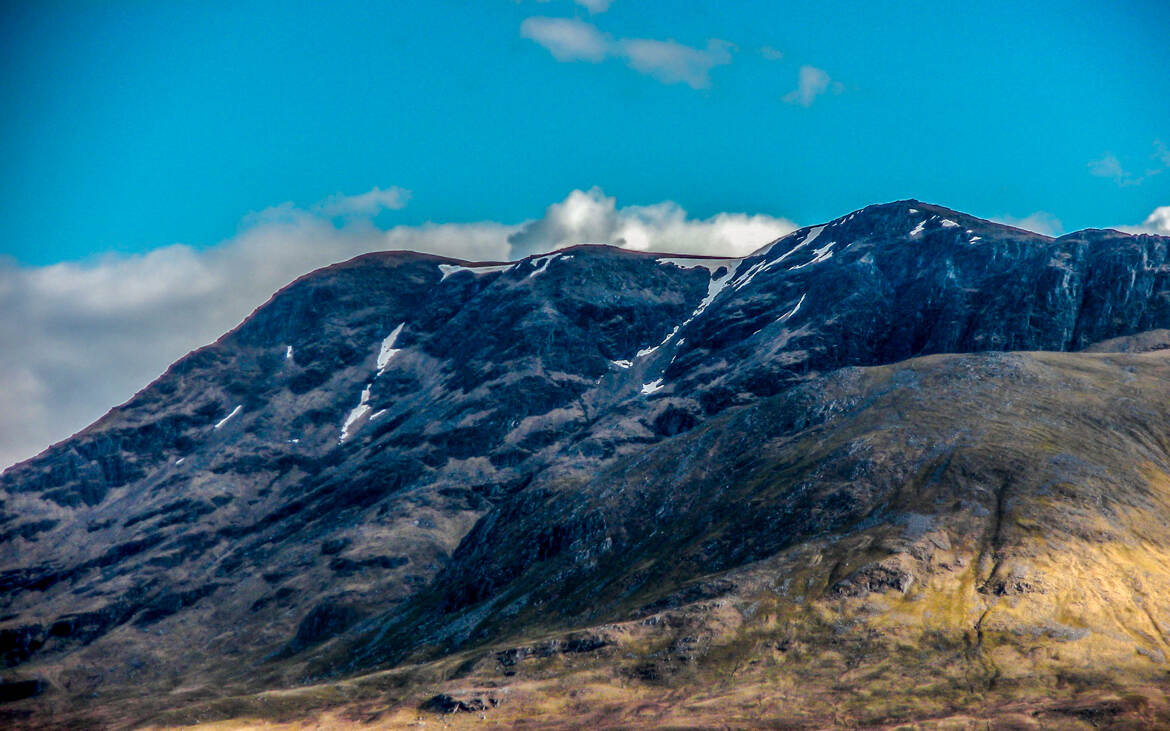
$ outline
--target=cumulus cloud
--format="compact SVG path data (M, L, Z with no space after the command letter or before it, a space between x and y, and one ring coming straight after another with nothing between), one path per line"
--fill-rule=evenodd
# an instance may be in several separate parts
M362 195L335 197L312 206L279 205L246 217L237 236L204 250L178 244L131 256L110 256L43 267L25 267L0 259L0 387L0 468L27 457L91 423L161 373L173 361L231 329L279 288L310 270L372 251L406 249L471 260L505 260L584 241L602 241L637 249L737 255L751 250L795 228L790 222L761 215L723 214L703 220L688 219L684 210L672 203L620 208L600 190L576 191L550 207L542 219L514 224L487 222L378 228L369 219L392 204L406 204L407 191L375 189Z
M1170 236L1170 205L1157 207L1139 226L1126 225L1114 227L1119 230L1130 233L1145 234L1154 234L1164 236Z
M1063 233L1063 224L1057 217L1050 213L1042 211L1038 211L1023 217L1017 217L1006 215L992 218L991 220L1007 225L1048 236L1057 236Z
M762 57L768 60L773 60L775 61L782 60L784 56L783 52L769 45L760 47L759 52Z
M649 39L626 39L619 42L620 51L631 68L667 84L683 82L696 89L710 87L709 72L714 66L730 64L732 44L716 39L709 40L706 49L699 49L680 44L672 40L664 41Z
M522 36L536 42L544 47L560 62L579 61L600 62L609 55L612 42L593 25L577 19L537 17L529 17L522 22L520 30Z
M618 207L614 197L606 196L600 188L595 187L587 191L575 190L563 201L550 205L541 219L527 223L509 237L516 258L576 243L604 243L642 251L657 251L725 256L742 256L794 230L797 226L790 221L761 214L724 213L702 220L689 218L681 206L669 201L651 205Z
M710 87L709 71L715 66L730 64L734 45L718 39L709 39L705 48L688 46L672 40L629 38L614 39L591 24L575 18L530 17L523 21L520 29L521 35L543 46L560 62L584 61L597 63L609 58L621 59L630 68L667 84L684 83L696 89Z
M1155 209L1144 221L1142 227L1147 232L1166 236L1170 236L1170 206L1162 206Z
M786 103L799 105L807 108L811 106L817 97L831 90L835 95L844 92L844 85L839 82L834 82L825 70L804 64L798 71L798 87L784 95L781 99Z

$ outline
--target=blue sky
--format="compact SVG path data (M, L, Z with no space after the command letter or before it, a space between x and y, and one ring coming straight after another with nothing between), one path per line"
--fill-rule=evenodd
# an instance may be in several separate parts
M400 187L406 206L378 213L376 225L531 220L573 190L598 186L623 206L675 201L696 219L727 211L764 213L806 225L873 203L912 196L988 217L1050 216L1063 229L1138 223L1170 200L1170 58L1170 3L1010 2L961 3L551 1L547 2L205 2L45 2L5 4L0 29L0 92L6 112L0 118L0 252L25 265L43 265L113 252L136 253L175 243L207 248L237 234L246 215L287 201L305 208L334 195Z

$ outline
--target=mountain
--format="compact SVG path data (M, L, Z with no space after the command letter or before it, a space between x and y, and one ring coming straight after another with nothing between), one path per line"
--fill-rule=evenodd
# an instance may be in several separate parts
M0 720L23 727L164 725L223 719L400 725L441 717L458 725L738 726L1147 727L1170 721L1170 273L1170 238L1092 229L1053 239L916 201L877 205L789 235L742 259L709 259L582 245L512 263L472 263L407 252L374 253L302 276L215 343L194 352L92 426L0 475L0 650L5 670Z

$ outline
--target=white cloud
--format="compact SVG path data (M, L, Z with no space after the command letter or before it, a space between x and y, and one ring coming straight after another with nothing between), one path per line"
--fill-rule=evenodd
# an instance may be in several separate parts
M844 85L839 82L834 82L825 70L804 64L798 71L798 87L785 95L781 98L785 103L796 104L807 108L811 106L817 97L831 90L835 95L844 92Z
M1050 213L1042 211L1038 211L1023 217L1017 217L1006 215L992 218L991 220L1007 225L1048 236L1057 236L1063 233L1063 224L1057 217Z
M792 223L767 216L725 213L703 220L688 219L684 210L672 202L620 208L599 189L571 192L564 200L549 207L544 218L518 224L491 222L397 226L383 231L368 218L391 202L404 203L408 192L376 189L364 195L334 198L304 209L285 203L245 217L240 234L202 251L179 243L134 256L110 256L43 267L24 267L0 260L0 402L0 468L31 455L91 423L161 373L173 361L231 329L279 288L310 270L372 251L404 249L472 260L502 260L584 241L610 242L636 249L741 255L795 228ZM349 211L335 225L335 210Z
M692 47L670 40L628 38L614 39L591 24L578 19L538 17L530 17L523 21L520 29L521 35L542 45L560 62L584 61L597 63L609 58L622 59L630 68L667 84L684 83L696 89L710 87L709 71L716 66L730 64L734 45L718 39L709 39L705 48Z
M710 87L709 71L714 66L730 64L732 44L716 39L709 40L706 49L698 49L680 44L672 40L664 41L648 39L626 39L619 42L620 51L631 68L667 84L683 82L696 89Z
M796 229L796 225L790 221L761 214L724 213L702 220L688 218L685 209L670 201L644 206L618 207L614 197L606 196L600 188L595 187L587 191L575 190L563 201L549 206L542 218L528 223L510 237L515 258L575 243L607 243L634 250L705 254L721 256L742 256Z
M1002 216L993 218L990 220L1050 236L1057 236L1063 233L1063 224L1057 217L1050 213L1039 211L1024 217ZM1110 228L1127 233L1138 234L1151 234L1170 236L1170 205L1155 208L1140 225L1117 225Z
M1170 236L1170 205L1157 207L1139 226L1126 225L1114 227L1119 230L1130 233L1143 234L1154 234L1164 236Z
M783 52L769 45L760 47L759 52L762 57L768 60L773 60L775 61L782 60L784 56Z
M1106 153L1101 159L1091 161L1088 165L1091 175L1112 179L1119 185L1128 185L1134 183L1132 174L1124 170L1119 159L1113 153Z
M1170 206L1162 206L1157 208L1147 217L1143 223L1143 228L1147 232L1166 236L1170 236Z
M529 17L522 22L520 30L522 36L538 43L544 47L559 61L587 61L596 63L605 59L610 52L611 41L607 38L593 25L577 19L536 17Z
M376 187L365 193L348 196L339 193L331 196L317 205L315 209L329 217L364 216L369 217L375 216L385 210L396 210L404 208L409 200L410 192L395 186L384 190Z

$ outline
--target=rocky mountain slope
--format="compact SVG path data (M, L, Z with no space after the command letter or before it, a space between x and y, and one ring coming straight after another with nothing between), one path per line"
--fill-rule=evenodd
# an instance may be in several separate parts
M310 274L286 287L230 334L179 361L131 400L82 432L0 475L0 652L6 667L0 718L27 726L169 724L221 718L404 724L439 712L455 723L574 725L876 725L912 722L1057 725L1170 723L1166 700L1170 621L1170 349L1170 239L1090 230L1052 239L912 200L876 206L788 235L744 259L703 259L582 246L506 264L474 264L405 252L372 254Z

